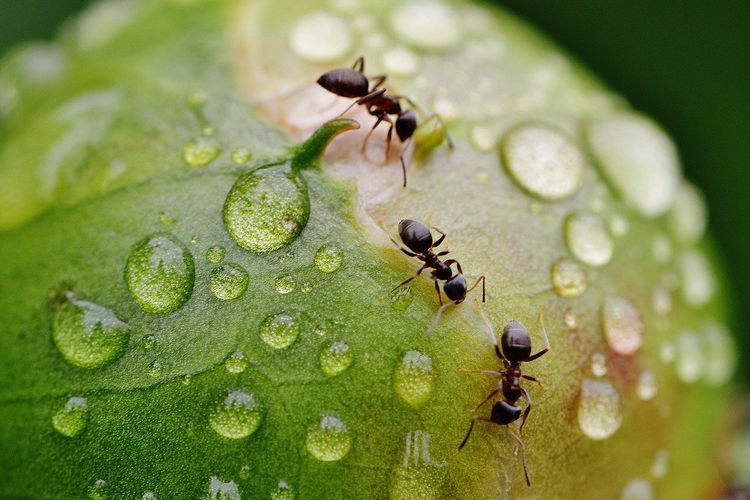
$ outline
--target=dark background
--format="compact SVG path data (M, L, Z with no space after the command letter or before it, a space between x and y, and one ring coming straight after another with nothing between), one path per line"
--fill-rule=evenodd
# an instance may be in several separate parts
M750 2L725 0L712 2L705 0L660 1L648 0L504 0L498 2L534 24L591 69L639 109L654 117L671 133L679 147L687 176L705 191L710 211L712 232L718 240L732 277L735 294L736 322L734 326L746 357L750 355L750 338L746 333L750 315L745 305L750 303L750 266L745 264L750 250L750 68ZM18 40L50 37L63 19L89 2L85 0L0 0L0 54ZM742 377L750 384L750 363L739 362Z

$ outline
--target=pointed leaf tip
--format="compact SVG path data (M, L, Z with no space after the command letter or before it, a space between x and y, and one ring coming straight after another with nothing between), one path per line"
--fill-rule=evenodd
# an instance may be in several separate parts
M303 143L295 147L293 150L292 169L297 170L310 168L317 165L331 141L340 134L347 131L359 129L360 125L357 121L345 118L338 118L325 123L320 127Z

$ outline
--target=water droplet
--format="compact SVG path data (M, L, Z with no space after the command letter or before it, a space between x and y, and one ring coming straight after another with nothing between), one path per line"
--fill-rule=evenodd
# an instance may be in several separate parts
M89 419L89 409L86 398L80 397L70 397L64 407L55 414L52 418L53 427L61 434L67 437L74 437L80 434L87 426Z
M162 375L163 371L163 368L161 364L158 360L154 360L151 364L148 371L149 376L153 378L158 378Z
M281 312L280 314L267 316L261 324L259 331L261 338L266 344L276 349L283 349L290 346L297 338L299 334L299 324L293 316Z
M223 213L225 226L232 237L242 248L254 252L269 252L280 248L292 242L306 225L309 215L309 201L306 186L302 180L292 173L267 172L265 173L247 173L240 177L235 183L227 196Z
M345 457L351 449L352 441L352 437L345 423L337 417L329 414L322 417L319 423L312 425L308 430L306 441L306 448L312 456L319 460L327 462L338 461Z
M564 322L566 326L571 329L576 329L579 325L579 320L577 316L572 309L567 309L564 314Z
M171 225L175 223L177 219L170 215L165 212L161 212L159 216L160 222L165 225Z
M252 468L248 465L246 464L242 466L240 470L239 475L242 480L246 480L250 477Z
M656 396L658 389L657 379L653 371L646 369L638 376L636 387L636 395L642 400L648 400L652 399Z
M188 95L186 100L189 106L193 108L199 108L203 106L207 101L209 96L207 92L203 90L197 90Z
M237 149L233 150L230 156L231 160L236 164L244 164L250 161L252 157L252 155L250 151L246 149L242 148Z
M240 350L236 350L227 357L224 363L226 370L231 373L236 374L242 373L248 368L249 362L244 352Z
M210 479L208 493L208 500L241 500L241 497L238 484L233 481L224 482L219 478L213 475Z
M395 500L427 499L434 500L445 497L441 492L446 473L445 464L433 460L430 453L430 434L421 430L417 430L408 433L406 437L404 457L401 465L396 468L390 487L390 499Z
M638 478L629 481L623 489L620 496L620 500L652 500L654 497L652 486L647 480Z
M106 485L106 481L99 479L88 489L89 497L92 500L106 500L107 496L105 491Z
M713 321L704 326L705 353L706 354L704 380L708 385L715 386L722 385L729 381L733 374L737 363L737 349L733 338L730 333L724 325Z
M621 355L633 355L642 345L645 327L638 309L633 302L625 298L619 297L606 297L601 308L602 325L604 334L610 348Z
M575 194L581 186L585 164L584 155L576 143L562 133L546 126L529 124L513 128L504 136L501 147L503 163L508 172L521 188L532 195L548 200L559 200Z
M209 275L209 287L212 294L217 298L221 300L233 300L238 298L244 294L249 284L249 277L244 268L237 264L233 263L227 263L214 268Z
M420 61L419 57L416 53L405 47L395 47L385 51L381 57L381 63L386 73L395 76L412 76L416 74L419 68Z
M286 275L279 277L275 280L275 288L278 294L288 294L294 291L296 284L296 280L291 276Z
M311 292L313 289L313 285L310 281L306 281L302 283L301 287L301 291L306 294Z
M651 468L651 475L655 478L661 478L667 475L668 470L669 462L669 452L665 449L659 449L655 454L653 462Z
M320 247L317 251L314 258L315 265L321 272L328 273L332 273L336 271L340 268L344 258L344 253L340 248L332 244L327 244Z
M684 243L694 243L700 240L704 236L708 218L707 210L703 196L697 188L688 182L683 182L678 191L676 200L669 213L669 221L673 234Z
M207 249L205 258L209 263L216 264L223 262L226 254L225 248L221 246L212 246Z
M483 126L475 126L471 128L469 138L472 145L480 152L489 152L495 149L497 142L495 133L490 128Z
M559 296L564 297L571 298L580 296L586 289L588 285L588 278L586 272L576 263L569 259L563 258L552 264L551 271L551 280L555 291Z
M212 126L207 126L202 129L202 131L203 135L208 136L212 136L215 132Z
M462 33L459 17L452 8L440 1L427 1L401 4L393 13L391 17L391 27L400 39L420 49L433 50L445 50L456 45L460 42Z
M281 480L283 481L279 481L277 488L270 493L271 500L294 500L295 496L293 488L285 481Z
M397 311L402 312L406 310L412 304L414 297L411 286L407 285L400 288L391 294L390 299L390 304L393 309Z
M210 426L221 436L231 439L243 439L254 433L260 425L262 418L261 410L253 394L240 390L228 390L227 395L219 400L209 419Z
M67 292L58 298L53 305L54 314L53 321L53 340L64 359L75 366L82 368L97 368L112 362L119 358L127 347L130 334L130 326L118 318L112 310L97 304L77 299L73 292Z
M326 376L331 377L338 375L346 370L353 363L353 354L348 344L342 341L334 341L324 350L320 353L320 365L322 370Z
M619 428L622 422L621 398L617 391L609 382L602 380L583 379L577 415L580 429L589 438L595 440L603 440L614 434Z
M299 19L292 27L289 32L289 43L293 52L299 57L307 61L321 63L332 62L340 59L348 53L352 44L352 36L347 23L339 17L322 11L314 11Z
M704 367L704 347L702 339L697 333L686 331L679 335L677 339L676 360L676 367L677 376L682 382L689 383L697 381L703 373Z
M396 369L394 381L395 391L402 400L415 409L420 407L426 403L431 396L435 384L436 376L432 366L432 359L427 355L417 351L408 351L405 354L401 363Z
M153 349L156 345L156 339L155 335L151 334L145 335L142 340L143 348L143 349L148 351L153 350Z
M150 313L163 314L175 311L184 305L192 295L195 276L193 257L184 244L168 233L157 233L141 240L132 247L126 263L125 272L125 281L132 296L143 310Z
M669 314L672 309L672 299L669 291L661 287L658 287L653 290L651 295L652 301L652 308L656 314L663 316Z
M192 376L191 374L187 374L183 377L182 381L183 385L190 385L192 381Z
M603 377L607 372L607 359L605 355L601 353L596 353L591 356L591 371L594 376L599 377Z
M682 281L682 285L681 289L684 300L690 305L698 307L707 303L712 297L717 289L716 281L707 258L702 253L697 250L690 250L680 256L678 260L678 267Z
M676 197L681 174L676 150L669 137L649 119L632 113L621 113L593 121L587 128L586 135L591 150L603 172L624 198L632 204L645 217L655 217L663 214L669 209Z
M568 217L565 224L565 235L567 246L576 258L585 264L596 267L606 265L611 259L614 248L613 243L601 218L597 215L589 213L578 213Z
M154 492L150 491L145 491L142 497L142 500L157 500L157 498Z
M630 229L629 223L625 217L619 214L615 214L610 217L609 224L609 228L613 236L620 237L626 236Z
M200 137L188 142L183 149L183 157L185 162L192 167L200 167L205 166L212 162L220 153L221 151L217 145L203 137Z

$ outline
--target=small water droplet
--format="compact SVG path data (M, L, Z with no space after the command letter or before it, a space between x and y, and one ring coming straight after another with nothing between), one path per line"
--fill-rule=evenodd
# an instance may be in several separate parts
M578 316L574 313L572 309L567 309L564 314L564 322L566 326L571 329L576 329L579 325L579 321Z
M551 271L551 279L555 292L562 297L571 298L580 296L586 289L588 285L588 278L586 272L576 263L569 259L563 258L552 264Z
M145 491L142 497L142 500L157 500L157 498L154 492L150 491Z
M419 68L420 61L418 55L411 50L405 47L394 47L385 51L381 57L381 61L383 68L388 75L401 76L412 76L416 74Z
M628 482L623 489L620 496L620 500L652 500L654 497L652 486L647 480L638 478Z
M457 121L461 115L459 110L455 102L447 98L442 97L435 99L432 107L433 111L441 116L446 123L449 123Z
M682 382L689 383L696 382L703 375L704 367L704 350L703 339L695 332L685 331L677 337L676 362L675 368L677 376Z
M652 308L656 314L663 316L669 314L672 309L672 299L669 291L661 287L655 287L651 294L652 302Z
M230 157L232 162L236 164L244 164L248 162L252 159L252 155L250 151L244 148L239 148L232 151Z
M427 355L417 351L409 351L405 353L402 361L396 369L394 380L395 390L398 396L409 405L414 408L418 408L425 404L431 396L436 379L436 375L432 365L432 359Z
M212 162L220 153L221 151L217 145L205 138L201 137L188 142L183 149L183 159L190 167L200 167L205 166Z
M632 355L642 346L645 328L640 312L633 302L625 298L619 297L606 297L601 308L602 325L605 337L611 349L622 355Z
M296 21L289 32L289 43L292 50L298 57L311 62L322 63L332 62L340 59L347 54L351 47L352 37L348 24L341 18L332 14L320 11L313 11Z
M265 318L260 327L259 332L262 340L270 346L276 349L283 349L290 346L297 338L299 334L299 325L296 319L291 315L284 313L280 313L275 315L271 315Z
M89 419L89 409L87 399L82 397L70 397L63 408L56 413L52 418L53 427L61 434L67 437L74 437L80 434L87 426Z
M405 311L412 303L414 299L412 288L410 285L402 287L398 289L390 295L390 306L395 310L401 312Z
M168 233L157 233L141 240L132 247L125 266L125 281L132 296L143 310L150 313L163 314L175 311L184 305L192 295L195 276L193 257L184 244Z
M669 213L669 221L673 234L684 243L694 243L700 240L704 236L708 218L705 202L701 193L696 187L687 182L683 182L679 188L676 200Z
M281 480L283 481L279 481L277 488L270 493L271 500L294 500L295 496L293 488L285 481Z
M319 422L309 427L306 439L306 448L311 455L319 460L327 462L338 461L345 457L351 449L352 441L351 435L345 423L336 416L329 414L323 416Z
M230 373L237 374L242 373L248 368L249 362L244 352L240 350L236 350L227 357L224 363L226 370Z
M221 246L212 246L207 249L205 258L209 263L216 264L222 263L226 255L226 249Z
M724 325L714 321L710 321L704 328L704 337L706 357L704 379L707 384L713 386L719 386L724 384L730 380L735 370L737 362L737 349L733 337Z
M249 282L249 277L244 268L237 264L233 263L226 263L213 268L209 276L209 287L212 294L217 298L221 300L233 300L238 298L244 294L247 289Z
M320 357L320 365L322 370L326 376L331 377L338 375L346 370L353 363L353 354L348 344L342 341L335 341L330 343L328 347L321 352Z
M614 248L613 243L601 218L597 215L589 213L578 213L568 217L565 223L565 238L568 247L575 257L585 264L596 267L606 265L611 259Z
M594 376L599 377L603 377L607 372L607 359L605 355L601 353L596 353L591 356L591 371Z
M208 500L241 500L241 497L238 484L233 481L225 482L216 476L212 476L210 479L208 491Z
M275 280L275 288L278 294L288 294L293 292L296 287L296 280L291 276L286 275L279 277Z
M642 400L648 400L652 399L656 396L658 389L658 385L656 377L653 371L646 369L638 376L636 387L636 395Z
M609 382L602 380L583 379L577 414L580 429L589 438L595 440L603 440L614 434L619 428L622 422L622 408L620 395L617 391Z
M682 285L681 289L684 300L690 305L697 307L704 305L711 299L715 292L717 287L715 278L711 269L710 263L703 253L697 250L690 250L680 256L678 260L678 267L682 281Z
M158 378L162 375L163 371L163 368L160 362L161 361L156 360L151 363L151 364L148 371L149 376L153 378Z
M390 19L391 27L397 36L402 40L418 48L428 50L446 50L458 44L461 40L462 30L459 20L460 18L451 7L441 2L433 0L400 4L393 12Z
M615 214L610 217L609 222L609 229L613 236L620 238L628 234L630 227L629 223L625 217L619 214Z
M112 362L119 358L127 347L130 335L130 326L118 318L112 310L97 304L77 299L73 292L67 292L55 300L53 307L53 340L64 359L75 366L82 368L97 368Z
M569 197L577 192L582 183L584 168L586 164L583 153L576 143L562 133L546 126L530 124L513 128L504 136L501 147L503 164L512 178L525 191L537 197L547 200L557 200Z
M395 470L390 487L390 499L395 500L428 499L435 500L445 497L441 492L446 473L445 464L436 461L431 457L430 448L430 434L421 430L417 430L407 433L403 461Z
M161 212L159 216L160 222L165 225L171 225L175 223L177 219L170 215L165 212Z
M324 337L327 335L328 331L328 326L324 323L320 323L315 326L314 331L315 334L320 337Z
M292 173L275 172L247 173L240 177L235 183L227 196L223 211L224 223L230 235L242 248L257 253L273 251L291 243L299 234L307 223L310 208L306 185L301 179Z
M143 349L147 351L153 350L153 349L156 345L156 339L155 335L151 334L147 335L142 338Z
M191 374L187 374L183 377L182 381L183 385L190 385L192 382L192 376Z
M344 253L340 248L332 244L327 244L320 247L317 251L314 258L315 265L321 272L328 273L332 273L336 271L340 268L344 258Z
M669 454L668 450L664 449L659 449L655 454L653 462L651 468L651 475L655 478L663 478L668 473L669 461Z
M227 395L219 400L209 418L209 422L214 431L225 438L234 439L243 439L254 433L260 425L262 418L261 410L253 394L240 390L228 390Z
M670 340L666 340L661 343L659 352L660 360L664 363L671 363L675 360L676 356L676 348L674 343Z
M310 281L306 281L302 283L301 287L301 291L306 294L311 292L313 289L313 285Z
M106 481L99 479L95 481L94 485L90 486L88 491L90 500L106 500L107 497L105 489L106 487Z
M470 131L469 138L472 145L480 152L489 152L495 149L497 142L495 133L490 128L483 126L473 126Z
M246 480L250 477L252 469L249 465L245 464L244 466L243 464L240 470L239 475L242 480Z

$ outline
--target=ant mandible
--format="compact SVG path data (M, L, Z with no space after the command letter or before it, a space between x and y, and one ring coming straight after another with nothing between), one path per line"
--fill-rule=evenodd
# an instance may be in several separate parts
M540 321L545 344L544 348L535 354L531 355L531 341L529 333L519 321L511 320L504 329L501 338L501 346L498 346L497 338L491 324L484 311L480 309L482 317L488 329L488 333L493 341L495 353L502 362L504 367L504 371L482 370L462 370L476 372L500 378L498 387L489 393L471 412L474 413L499 393L502 393L503 399L495 402L492 407L490 417L472 416L471 423L466 435L458 448L460 450L465 446L473 430L475 422L478 420L505 426L521 448L521 459L527 485L531 485L525 461L525 449L521 436L523 428L532 406L532 401L527 391L521 387L521 378L541 384L535 377L522 374L521 364L532 361L539 358L550 350L550 346L545 327L542 313L540 313ZM521 422L518 434L508 425L520 418ZM515 403L521 398L525 399L527 405L524 411Z
M406 96L388 94L386 88L380 88L388 76L382 75L374 77L372 88L368 79L364 74L364 57L360 56L351 68L337 68L324 73L316 82L324 88L337 96L356 99L341 115L345 113L355 105L363 105L369 114L377 118L375 123L363 142L362 151L364 152L371 135L381 122L385 122L389 124L386 141L386 148L385 157L387 162L394 127L399 140L403 144L410 140L417 129L432 120L437 120L445 133L446 141L450 149L453 149L453 143L445 128L441 118L438 114L429 115L419 126L416 113L411 109L403 109L401 105L402 100L408 103L411 107L418 109L417 105ZM400 154L404 188L407 184L406 168L403 156L406 146ZM396 116L395 123L390 115Z
M393 289L391 293L415 279L427 268L432 269L431 274L440 303L443 307L443 302L439 282L444 280L443 291L453 304L459 304L465 300L467 293L474 289L482 281L482 301L485 302L485 277L481 275L469 289L460 264L456 259L441 260L440 257L449 254L447 250L436 253L432 251L444 241L446 234L441 230L434 228L441 235L434 243L431 232L425 224L414 220L404 219L399 222L399 236L409 250L402 247L391 237L391 240L402 252L411 257L415 257L424 263L414 276L405 280ZM456 264L457 272L455 275L450 267Z

